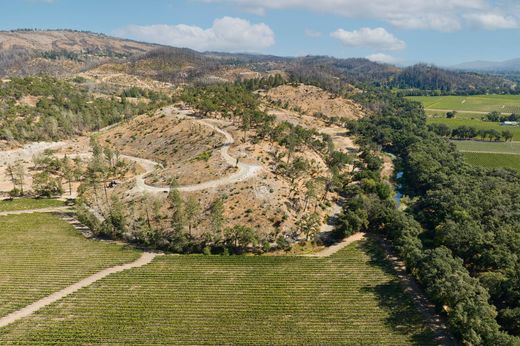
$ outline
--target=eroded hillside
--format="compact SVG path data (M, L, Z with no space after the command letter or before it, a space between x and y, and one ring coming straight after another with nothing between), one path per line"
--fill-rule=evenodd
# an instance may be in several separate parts
M332 117L350 119L356 119L361 117L363 113L361 107L357 105L353 102L345 98L340 97L317 87L303 84L291 85L288 84L276 87L262 93L267 99L272 101L273 104L283 108L292 110L305 115Z

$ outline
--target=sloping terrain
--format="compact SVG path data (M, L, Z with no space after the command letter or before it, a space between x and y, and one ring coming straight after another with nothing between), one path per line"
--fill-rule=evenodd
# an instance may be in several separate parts
M184 120L159 112L152 116L140 116L121 126L116 127L100 135L100 142L126 155L151 160L161 164L161 166L148 181L151 185L167 186L170 178L176 177L181 185L195 184L229 174L229 167L224 162L216 150L224 140L222 136L214 131L191 120Z
M157 45L110 37L105 35L87 32L71 31L64 31L14 31L12 32L0 31L0 50L19 49L26 49L30 51L55 52L65 51L72 53L83 53L88 52L92 54L112 56L128 56L146 52L159 46Z
M89 66L92 66L101 62L125 58L145 53L161 46L152 44L137 42L94 33L68 30L46 31L20 30L22 31L0 31L0 75L27 75L43 73L54 75L68 75Z
M284 85L271 89L264 94L269 99L283 107L297 111L306 115L316 115L328 117L335 117L349 119L354 119L362 117L362 109L353 102L347 99L333 95L333 94L322 89L314 86L302 84L295 85Z
M92 68L105 63L116 63L120 66L111 66L117 71L167 82L191 82L196 81L208 83L231 81L238 79L265 77L275 71L286 76L291 80L320 86L329 90L342 91L345 85L352 84L387 85L395 88L425 90L441 90L448 93L479 90L510 91L516 84L506 78L446 70L433 66L421 64L405 68L384 64L380 64L361 58L341 59L319 56L311 56L296 58L242 54L202 53L189 49L168 47L111 37L101 34L69 30L47 31L20 30L18 31L0 31L0 76L13 75L50 74L59 76L68 75Z

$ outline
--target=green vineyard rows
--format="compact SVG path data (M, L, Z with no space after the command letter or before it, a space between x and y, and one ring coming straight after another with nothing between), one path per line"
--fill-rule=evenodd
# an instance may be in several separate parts
M416 101L421 102L426 109L436 109L450 111L462 111L485 112L489 112L496 111L504 113L520 113L520 95L478 95L476 96L429 96L409 97L409 99Z
M39 209L53 207L60 207L64 205L64 202L58 200L50 199L37 199L21 198L19 199L15 199L11 201L0 201L0 212L15 211L20 210Z
M139 257L139 252L131 250L125 250L120 246L87 240L69 225L56 217L48 214L31 214L30 217L24 215L0 217L0 317L8 314L105 268L129 262Z
M465 152L464 156L467 162L473 165L490 168L510 168L520 172L520 155L510 154L481 153L471 152Z
M161 256L147 266L113 275L65 299L42 310L33 316L0 330L0 344L20 344L36 342L41 345L50 344L252 344L320 344L401 345L417 343L424 345L433 343L431 333L388 265L380 256L380 250L369 240L348 247L330 258L235 256Z

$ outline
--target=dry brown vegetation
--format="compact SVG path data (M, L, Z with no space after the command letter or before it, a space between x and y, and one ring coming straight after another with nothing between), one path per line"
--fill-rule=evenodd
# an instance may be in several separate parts
M172 91L173 85L169 83L162 82L148 78L135 76L126 72L125 64L119 64L107 63L81 73L78 75L97 84L105 84L114 86L120 88L138 87L138 88L154 90L155 91L168 93Z
M103 145L117 150L126 155L147 159L160 163L164 167L157 170L146 181L152 185L167 186L170 179L175 176L181 185L195 184L214 179L232 173L233 169L225 165L216 149L220 146L223 140L221 135L189 119L181 120L160 112L152 116L145 115L137 117L127 123L112 129L100 135L100 141Z
M159 46L155 45L88 33L67 31L32 31L0 32L0 50L8 50L13 48L43 51L66 51L80 53L89 50L94 50L126 54L144 53Z
M231 134L235 140L228 153L234 157L239 157L241 162L261 165L263 169L259 176L233 184L207 190L182 194L186 197L190 195L195 197L201 205L203 214L200 223L193 231L194 236L209 229L209 210L212 203L218 198L223 198L224 202L226 225L247 225L255 228L264 234L272 234L285 233L294 230L295 223L305 211L315 211L323 217L329 212L326 205L337 197L331 193L318 201L312 201L306 206L304 201L305 183L310 177L329 176L327 167L321 156L311 150L303 148L294 156L306 158L311 164L309 171L291 183L291 179L276 171L280 161L286 161L283 157L285 150L280 145L263 140L250 142L256 136L253 130L249 131L245 140L243 131L229 121L218 120L219 127ZM224 138L191 119L180 120L173 116L167 116L162 111L153 116L140 116L129 122L101 134L100 142L127 155L153 160L161 163L165 167L150 174L146 181L149 185L166 186L171 177L175 177L180 185L189 185L220 178L231 174L236 170L221 160L219 148ZM136 216L141 215L145 205L160 204L163 218L155 221L163 227L168 227L170 210L166 201L166 194L152 195L134 195L126 193L134 186L128 183L117 187L113 192L125 200L134 202L132 212Z
M331 93L314 86L300 84L298 85L283 85L272 89L262 94L271 100L289 106L286 108L308 115L322 114L327 117L335 117L351 119L360 118L363 114L361 107L348 99L338 97Z

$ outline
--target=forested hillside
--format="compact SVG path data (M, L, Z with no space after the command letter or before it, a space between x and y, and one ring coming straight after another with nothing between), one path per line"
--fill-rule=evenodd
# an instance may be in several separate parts
M125 71L131 74L148 77L167 82L197 82L210 83L227 81L231 82L243 75L251 73L258 77L276 71L285 73L291 81L311 84L339 92L347 85L374 86L397 89L402 93L408 95L441 94L519 93L515 83L505 77L446 70L434 66L422 64L404 68L373 62L363 58L338 59L326 56L310 56L294 58L245 54L236 54L208 52L198 52L191 49L167 47L106 36L106 35L68 30L42 31L26 29L0 33L0 76L46 74L60 76L94 68L104 64L111 64L115 72Z
M13 78L0 83L0 140L27 142L28 141L57 140L99 129L155 108L169 98L165 96L157 94L150 103L142 102L135 104L128 103L123 92L122 97L95 95L89 92L87 87L82 86L81 83L73 83L49 77L27 77L23 78Z
M213 80L207 78L227 69L239 68L265 75L273 71L283 71L290 81L314 85L337 92L342 92L347 86L352 85L398 89L400 94L409 95L466 95L486 93L518 93L514 82L503 77L464 72L449 71L430 65L420 64L404 68L374 62L361 58L340 59L322 56L310 56L299 58L282 58L270 56L238 55L231 54L201 53L187 49L165 48L135 57L128 70L132 73L149 76L168 82L185 81L223 82L222 78Z
M466 164L454 145L430 131L426 124L426 116L419 105L396 97L388 93L378 91L356 95L357 100L373 111L373 115L350 127L361 136L360 142L368 150L379 147L398 156L398 168L403 171L402 191L409 196L406 212L396 211L391 202L382 199L364 186L349 190L352 202L346 207L343 222L347 231L360 226L389 238L405 260L408 268L423 285L430 298L447 317L455 334L465 343L492 345L511 345L520 343L520 257L520 204L517 197L520 193L520 176L512 170L475 168Z
M450 94L469 95L491 93L517 93L515 83L502 77L466 72L457 72L446 70L431 65L419 64L404 69L394 76L388 85L400 89L413 89L406 92L402 92L406 95L422 95L429 94L433 95Z

